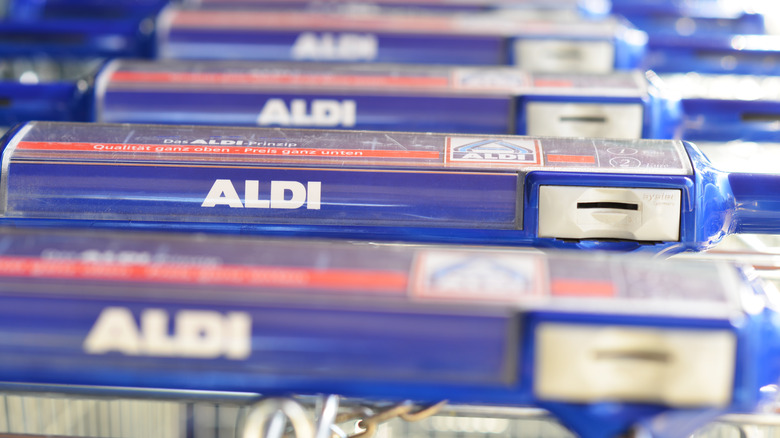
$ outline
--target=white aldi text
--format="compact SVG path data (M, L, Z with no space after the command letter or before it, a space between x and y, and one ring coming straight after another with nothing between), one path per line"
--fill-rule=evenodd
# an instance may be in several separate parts
M104 354L114 352L132 356L175 357L198 358L208 359L223 356L228 359L239 360L248 358L251 353L251 317L246 312L231 312L224 314L215 311L195 310L184 310L176 312L173 318L173 332L169 333L170 316L164 309L146 309L141 312L139 325L129 309L122 307L108 307L103 310L89 332L83 344L84 351L89 354Z
M376 36L371 34L341 33L336 34L328 32L318 34L313 32L304 32L297 37L292 47L292 58L298 60L312 60L371 61L377 57L378 47L378 41Z
M305 184L295 181L270 181L270 196L266 199L259 199L259 180L244 180L244 201L240 198L231 180L227 179L217 179L214 183L201 205L203 207L214 207L218 205L226 205L232 208L291 209L296 209L306 205L307 209L319 210L321 206L321 181L311 181Z
M288 107L284 99L274 98L266 101L257 119L257 124L261 126L270 126L274 125L285 126L337 127L354 127L356 122L356 104L354 100L312 99L310 109L305 99L292 99Z

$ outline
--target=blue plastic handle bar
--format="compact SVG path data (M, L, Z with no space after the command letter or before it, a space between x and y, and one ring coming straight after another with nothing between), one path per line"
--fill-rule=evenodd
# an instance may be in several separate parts
M780 175L774 174L732 173L727 176L734 198L735 208L733 221L735 233L758 233L771 234L780 233Z
M31 122L8 134L5 142L0 183L1 221L21 226L32 225L154 229L359 239L673 252L705 249L731 233L780 233L780 175L731 174L717 170L693 144L666 140L608 140L464 134L442 134L190 126ZM563 217L565 224L551 230L549 225Z
M590 438L618 436L637 423L664 415L654 436L689 436L681 431L725 413L752 410L761 401L761 388L778 380L779 322L763 285L738 267L723 262L669 261L639 254L585 254L581 252L538 252L471 247L363 244L163 234L60 230L46 232L0 228L0 356L0 390L51 391L153 398L202 399L195 391L241 391L246 397L212 392L212 399L242 403L254 393L269 396L329 394L373 400L433 403L446 399L453 403L542 407L580 436ZM588 330L592 338L550 356L549 348L564 340L544 336L551 327ZM615 390L581 392L550 388L547 383L571 378L596 382ZM719 344L687 353L674 345L687 341ZM676 385L651 386L668 379L685 384L690 396L674 396ZM635 361L656 372L633 374L625 361ZM557 358L567 365L556 369L539 363ZM698 371L711 367L721 370L701 376Z

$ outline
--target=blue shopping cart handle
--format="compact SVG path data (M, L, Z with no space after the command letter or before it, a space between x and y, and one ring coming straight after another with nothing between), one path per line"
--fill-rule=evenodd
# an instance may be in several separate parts
M780 228L780 180L780 176L773 174L730 173L727 178L734 196L735 208L734 219L735 233L753 233L776 234Z
M445 399L454 404L534 407L547 409L575 433L585 437L618 436L642 421L651 429L683 437L693 428L725 413L753 411L762 402L761 387L777 382L780 372L777 312L771 307L773 291L751 277L750 271L724 262L668 261L644 254L521 251L517 249L420 245L388 245L184 234L63 230L50 231L0 228L0 338L0 389L151 398L175 398L245 402L254 394L270 397L330 394L376 402L397 403L408 399L425 406Z
M776 233L780 228L780 205L777 175L725 173L713 168L704 155L691 143L667 140L629 140L481 135L193 126L31 122L6 135L0 174L0 212L3 222L18 225L73 226L152 229L383 240L673 252L708 248L728 234L751 232Z

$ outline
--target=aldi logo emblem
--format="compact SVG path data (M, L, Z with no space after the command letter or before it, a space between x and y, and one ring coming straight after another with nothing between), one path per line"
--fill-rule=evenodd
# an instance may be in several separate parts
M496 253L492 254L463 252L449 253L433 251L420 251L415 260L415 275L412 282L412 295L424 299L471 300L486 302L506 302L515 303L540 296L540 288L546 273L546 267L542 258L536 252Z
M482 139L470 137L450 137L447 144L449 161L455 163L495 163L518 164L539 164L539 145L537 140L532 139L512 138L514 139L492 138Z

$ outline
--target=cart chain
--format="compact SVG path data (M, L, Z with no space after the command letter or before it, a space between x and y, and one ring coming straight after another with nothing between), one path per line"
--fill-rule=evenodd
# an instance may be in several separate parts
M318 421L313 423L302 404L290 398L266 398L252 406L243 422L242 438L281 438L292 435L296 438L372 438L382 423L398 418L408 421L418 421L437 414L446 403L445 401L419 408L414 403L407 401L382 409L373 409L368 406L361 406L338 415L339 400L337 396L329 396L324 399ZM354 434L346 434L337 424L355 421L355 425L361 430Z
M335 423L339 423L352 420L357 420L357 426L364 430L355 434L350 435L346 438L372 438L376 433L381 424L394 419L399 418L409 422L419 421L434 415L438 413L448 401L444 400L435 404L420 408L416 410L416 405L409 401L400 403L391 407L382 410L372 415L360 417L352 413L342 414L336 417Z

